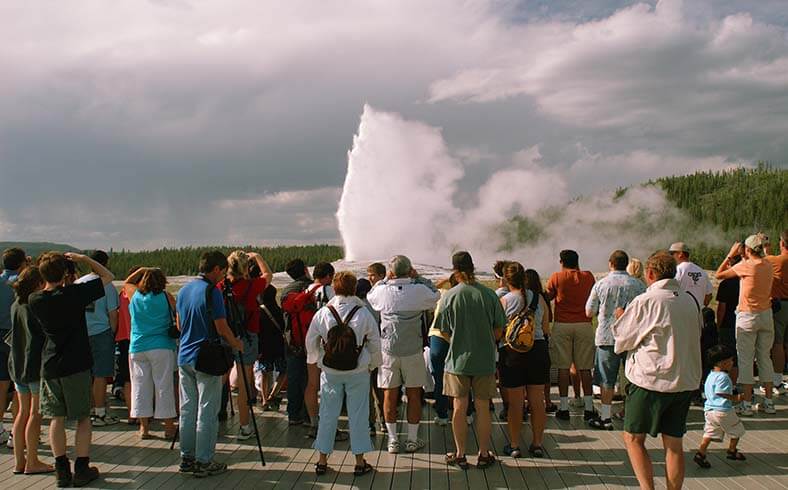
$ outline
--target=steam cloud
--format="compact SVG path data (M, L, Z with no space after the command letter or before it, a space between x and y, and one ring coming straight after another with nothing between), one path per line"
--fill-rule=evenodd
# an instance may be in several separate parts
M465 173L462 162L451 154L438 128L405 119L396 114L378 111L366 105L348 157L348 168L337 214L347 261L378 260L401 252L420 264L449 265L451 252L461 249L471 250L478 268L486 269L498 258L514 259L545 274L557 269L558 251L570 247L580 253L582 267L598 271L605 270L611 250L622 248L634 257L644 257L676 240L718 242L714 229L690 229L690 220L684 213L668 202L663 192L655 186L635 187L624 193L608 192L571 200L571 171L565 175L542 165L537 146L521 151L513 157L511 166L493 173L470 200L459 190Z

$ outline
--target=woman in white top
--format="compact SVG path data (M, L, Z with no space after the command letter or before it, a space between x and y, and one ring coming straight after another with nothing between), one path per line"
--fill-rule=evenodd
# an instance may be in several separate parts
M376 321L361 299L354 296L358 279L350 272L338 272L332 282L336 296L315 314L306 335L307 356L316 360L321 370L319 421L314 447L320 454L314 470L319 475L327 473L327 456L333 451L337 423L345 396L349 423L351 449L356 458L355 475L360 477L373 469L364 459L364 454L373 450L368 428L370 377L369 372L380 364L380 335ZM336 369L324 364L330 329L338 325L334 312L350 327L355 335L356 346L360 349L354 369Z

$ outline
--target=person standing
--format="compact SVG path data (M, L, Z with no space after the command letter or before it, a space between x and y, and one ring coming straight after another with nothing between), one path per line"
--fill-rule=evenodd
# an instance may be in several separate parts
M701 312L697 302L684 291L676 278L676 260L665 252L657 252L647 259L645 276L648 287L646 292L634 298L621 316L611 327L615 343L615 353L627 355L625 371L630 383L624 425L624 440L630 460L641 488L654 488L654 476L652 463L645 446L646 433L654 437L661 433L665 454L667 489L680 489L684 479L683 437L686 432L686 420L693 393L701 382L701 364L700 341L702 322Z
M690 249L684 242L677 242L670 245L669 252L677 262L677 267L676 278L679 282L683 290L689 291L701 306L707 306L711 301L713 288L706 271L690 261Z
M222 473L227 470L227 464L214 461L216 443L218 431L218 417L222 388L222 376L215 376L196 370L196 363L201 344L210 338L220 337L235 351L243 352L243 343L235 337L227 322L222 292L215 286L225 275L228 260L219 250L202 253L199 265L200 278L185 285L179 292L176 303L177 323L180 334L180 344L178 356L180 397L180 443L181 461L179 469L180 473L190 473L197 477L205 477Z
M381 339L382 361L378 373L378 384L384 391L384 414L388 437L388 453L399 453L403 447L397 436L397 404L400 394L400 387L404 386L408 401L407 415L408 427L404 448L406 452L414 452L426 445L418 436L419 423L421 416L421 393L429 375L423 358L422 315L425 310L433 310L441 295L430 281L419 276L406 256L398 255L393 257L389 263L388 278L377 283L367 295L367 300L374 310L379 311L381 316Z
M87 328L86 309L97 300L103 297L113 278L113 274L97 261L82 254L49 252L42 255L38 261L39 270L46 284L43 290L30 295L28 302L31 311L39 322L46 338L42 359L40 398L42 415L50 417L49 440L55 461L56 479L58 486L84 486L99 477L99 469L89 466L89 459L92 431L90 416L91 406L92 378L91 371L93 362ZM97 277L83 282L66 285L68 262L85 264ZM76 457L73 475L67 453L67 444L65 426L65 419L76 420L75 443Z
M445 366L443 394L453 398L453 409L452 424L456 451L446 455L446 463L468 469L468 464L465 452L468 427L465 419L470 393L473 389L477 411L476 425L479 454L476 467L484 468L496 463L496 458L490 450L491 422L489 402L496 394L495 372L496 368L496 341L501 338L506 321L506 316L500 301L495 292L478 282L474 273L475 269L471 255L463 250L452 255L453 274L459 283L441 298L434 326L451 335Z
M307 333L306 346L309 357L316 359L321 372L320 393L320 421L314 447L319 453L319 459L315 466L316 475L323 475L328 471L327 458L333 451L337 428L337 424L344 401L347 408L351 450L355 457L354 476L361 476L371 471L373 467L364 460L364 454L373 450L367 427L369 410L370 382L369 372L380 362L380 337L377 324L364 301L355 296L357 280L351 272L339 272L333 279L333 288L336 294L329 302L326 308L321 308L314 316ZM347 345L340 342L332 343L335 333L341 329L340 322L352 331L353 344ZM333 361L355 361L346 366L340 366L329 360L329 353L334 355ZM345 345L349 350L332 350Z
M2 256L3 269L0 275L0 339L5 338L11 328L11 307L15 300L13 285L16 281L18 276L28 264L28 258L22 249L14 247L4 250ZM10 351L5 342L0 341L0 445L4 445L10 441L11 431L5 429L3 422L4 416L9 403L8 396L12 393L9 389L11 381L8 365Z
M732 265L734 258L742 246L738 242L733 245L728 254L717 270L716 276L719 280L740 277L740 290L736 318L736 340L739 365L739 382L743 387L743 399L737 408L737 413L742 416L753 416L752 400L754 380L753 361L757 361L760 379L765 391L765 398L759 407L764 413L771 414L777 413L774 406L772 387L774 379L773 365L771 358L775 332L770 298L774 273L772 265L764 259L764 243L760 235L751 235L744 242L744 260Z
M737 275L720 281L718 287L716 295L717 304L716 315L716 321L718 328L718 337L719 343L729 348L733 353L733 364L728 371L731 378L734 384L738 381L738 360L736 354L737 350L736 337L736 311L738 306L740 287L740 279ZM744 253L743 245L731 259L731 266L735 265L742 260Z
M112 284L107 284L105 288L105 295L87 307L85 312L89 338L93 360L93 404L94 408L92 422L94 426L101 427L118 423L118 419L107 413L106 395L107 389L107 379L114 376L115 333L117 329L119 303L118 292ZM109 257L107 253L97 249L89 256L104 267L108 267ZM83 283L97 278L96 273L90 273L79 278L75 283Z
M587 316L597 315L598 321L595 337L596 353L595 382L601 389L601 401L600 414L588 422L591 427L598 429L613 430L612 417L612 403L620 366L624 357L614 352L615 340L610 329L616 318L615 314L618 308L624 309L634 298L645 291L645 286L641 281L630 276L626 271L629 260L628 254L621 250L616 250L610 255L609 262L610 273L594 285L585 307Z
M573 250L561 250L560 255L561 271L552 274L546 288L548 298L555 301L555 319L550 340L555 357L552 361L559 370L559 392L560 402L556 417L563 420L570 420L568 396L568 389L570 382L570 367L574 363L580 375L583 393L584 419L588 421L596 417L593 407L591 369L594 363L594 332L590 317L586 314L585 305L595 281L592 273L588 271L581 271L579 267L579 255Z
M115 368L116 374L113 384L113 392L116 398L122 398L127 408L127 422L131 425L137 422L131 415L131 404L132 400L131 391L131 379L129 353L131 323L131 319L129 311L130 298L126 293L125 289L121 288L119 292L118 326L115 336L116 347ZM133 265L128 272L127 277L129 277L142 267Z
M766 255L766 260L772 265L774 272L771 295L774 328L775 334L772 355L774 371L774 387L778 394L783 395L788 393L788 386L783 384L783 372L786 362L786 346L788 346L788 338L785 333L788 328L788 229L784 229L780 236L778 255Z
M305 347L306 333L315 311L314 300L309 301L309 295L304 294L312 282L309 272L302 259L296 258L287 263L285 269L292 281L281 290L281 305L284 315L286 334L288 340L286 365L287 373L287 402L288 424L292 426L303 424L306 413L304 398L307 381L307 357Z

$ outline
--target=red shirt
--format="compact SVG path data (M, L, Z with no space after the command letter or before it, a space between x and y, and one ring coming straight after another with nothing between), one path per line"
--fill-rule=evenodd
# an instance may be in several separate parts
M260 327L259 322L261 313L257 298L268 286L266 279L262 278L256 278L254 279L242 279L232 283L233 295L235 299L238 303L245 302L243 306L247 314L247 321L246 328L248 332L255 333L259 333ZM223 289L224 281L221 281L218 285L219 289Z
M547 284L547 292L555 297L555 321L562 323L582 323L591 322L591 318L587 317L585 313L585 305L595 282L592 272L573 269L566 269L552 274Z
M128 297L127 297L124 289L121 289L119 296L118 324L115 339L116 342L124 340L130 340L130 319L129 306L130 302Z

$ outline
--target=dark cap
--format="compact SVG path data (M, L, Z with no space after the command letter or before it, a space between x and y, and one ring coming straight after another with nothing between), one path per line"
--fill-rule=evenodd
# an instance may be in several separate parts
M455 253L452 257L452 266L455 271L464 272L474 272L475 267L474 266L471 255L466 251L461 251Z

